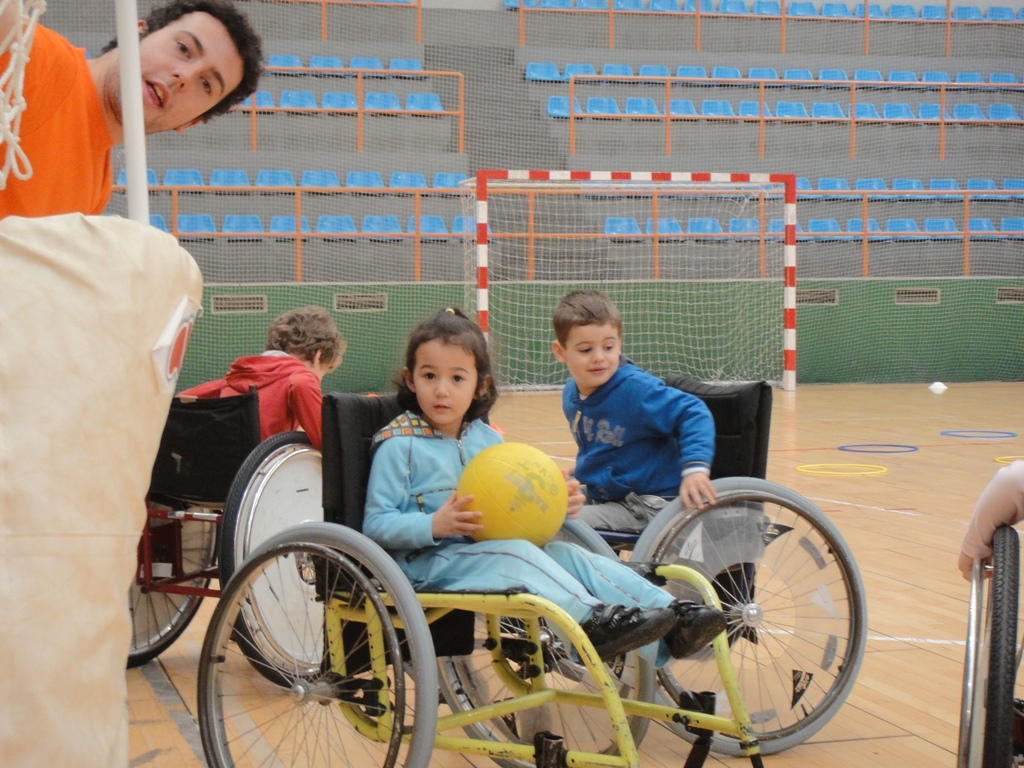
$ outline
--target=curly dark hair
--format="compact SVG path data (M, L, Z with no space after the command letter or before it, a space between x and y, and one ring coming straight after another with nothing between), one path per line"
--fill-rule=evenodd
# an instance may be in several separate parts
M437 338L447 345L459 346L474 357L478 378L478 386L484 390L475 397L463 420L464 424L486 416L495 404L498 394L492 373L490 358L486 340L479 326L471 320L458 308L448 308L440 310L422 322L411 332L405 359L405 368L410 372L414 370L416 363L416 353L419 347ZM422 414L415 394L408 386L403 375L399 372L394 381L397 391L397 402L403 409Z
M282 351L307 361L312 361L317 351L321 353L320 362L328 364L345 353L346 345L331 316L326 309L318 306L307 306L285 312L274 319L267 331L267 340L265 349Z
M166 26L185 15L202 12L215 18L223 24L235 45L243 64L243 76L238 86L213 107L199 117L204 123L215 116L226 113L233 106L241 102L255 91L263 70L263 57L261 40L245 15L240 12L230 0L172 0L166 4L151 10L144 20L145 26L143 37ZM116 37L102 49L104 53L117 48Z

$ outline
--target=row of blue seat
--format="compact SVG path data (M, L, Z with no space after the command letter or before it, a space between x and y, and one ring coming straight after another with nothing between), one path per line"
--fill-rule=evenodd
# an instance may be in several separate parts
M757 118L762 111L765 117L825 120L844 120L850 118L850 108L835 102L813 102L809 110L803 102L779 101L774 105L775 111L773 116L770 105L750 100L740 101L735 109L730 101L718 99L704 99L699 112L691 99L670 99L668 114L678 116L733 117ZM653 98L628 97L621 110L615 97L596 96L587 98L585 110L578 99L574 100L575 115L602 116L623 115L639 117L665 115L664 111ZM935 121L940 119L941 110L939 103L920 103L915 112L909 103L884 103L880 109L873 103L856 103L853 116L856 120ZM1021 115L1013 104L997 103L984 108L977 104L955 104L946 111L944 120L963 121L991 120L1000 121L1021 121ZM546 110L549 117L566 119L569 115L569 96L549 96Z
M816 188L818 192L842 193L848 191L890 191L908 193L895 198L891 196L881 196L876 199L962 199L962 195L952 195L948 192L968 191L973 193L1002 190L1020 191L1022 194L1013 195L1011 199L1024 199L1024 178L1004 178L999 186L994 178L967 178L962 189L957 180L952 178L930 178L927 189L921 179L911 178L894 178L888 187L884 178L856 178L852 186L846 178L834 177L820 177ZM811 181L805 177L797 177L797 191L812 191ZM1005 195L971 194L971 200L991 199L1006 200L1011 198Z
M852 8L845 2L822 2L820 9L812 2L797 0L784 4L778 0L754 0L749 7L745 0L721 0L717 5L711 0L699 0L701 13L717 13L731 15L782 16L784 8L786 17L836 19L851 19L864 18L865 3L857 3ZM698 0L646 0L590 0L521 0L504 0L504 8L515 11L521 7L561 10L612 10L630 12L669 12L696 13ZM868 19L922 20L929 21L948 19L946 5L927 4L920 7L905 3L891 4L887 10L880 4L867 3ZM979 5L956 5L948 17L955 21L993 22L998 23L1024 21L1024 8L1018 10L1008 6L990 6L983 10Z
M352 76L350 72L332 72L336 70L388 70L402 74L419 72L424 70L422 62L416 58L391 58L386 66L381 58L365 56L354 56L349 59L347 66L341 57L330 55L310 55L307 63L299 54L270 54L267 60L267 72L271 74L293 74L286 72L278 72L279 69L306 68L321 70L344 76ZM387 74L374 74L378 77L387 77Z
M731 218L724 227L718 218L694 217L687 219L685 230L677 218L658 218L658 235L670 240L673 236L734 235L744 239L761 234L761 226L758 218ZM950 218L926 218L921 226L912 218L889 218L883 231L876 218L868 218L869 239L890 239L895 236L926 239L936 235L939 239L964 236L955 220ZM862 218L849 218L845 231L835 218L808 219L805 239L835 239L830 236L843 234L850 239L864 232ZM648 218L642 231L636 217L606 217L603 233L614 240L639 241L643 235L654 235L654 218ZM1003 217L998 230L991 218L969 218L968 229L972 236L1003 237L1011 233L1015 238L1024 238L1024 217ZM765 234L779 238L784 232L783 219L771 219ZM795 230L803 235L804 231L798 222Z
M277 107L296 110L312 110L321 109L351 111L357 110L358 104L355 93L349 92L325 92L321 95L319 103L315 94L308 90L283 90L276 105L271 93L266 90L258 90L255 94L255 104L257 109L271 109ZM395 92L375 92L371 91L364 93L363 110L394 111L441 112L445 111L439 96L433 92L407 94L404 105ZM239 106L244 108L251 107L253 97L249 95Z
M218 231L213 216L209 214L178 214L178 234L185 236L191 236L218 233L240 235L268 234L291 235L296 234L296 218L290 215L277 215L271 217L265 229L262 217L255 214L226 214ZM316 232L320 234L410 234L416 231L415 217L409 216L407 229L403 230L396 215L367 215L362 218L361 227L357 229L355 220L350 215L320 215L316 222ZM451 230L447 228L444 218L438 215L421 215L419 228L420 234L431 239L447 239L450 234L459 237L468 234L475 234L475 217L458 215L452 219ZM151 225L169 232L165 218L159 214L150 214ZM313 231L304 215L301 219L301 232L310 235Z
M243 169L212 169L208 183L214 187L247 187L252 186L248 172ZM205 186L202 171L192 168L168 168L164 173L162 186ZM295 178L292 172L286 169L261 169L256 172L255 187L296 187ZM335 171L326 169L302 171L300 186L305 187L328 188L342 188L341 180ZM351 170L345 174L344 186L358 188L385 188L383 176L379 171ZM390 175L387 187L391 188L414 189L428 189L426 177L422 172L394 171ZM460 182L466 180L467 174L459 172L436 172L432 178L432 187L436 189L457 189ZM147 169L147 183L152 186L159 185L155 169ZM126 173L123 168L118 175L116 183L123 186L126 182Z
M709 78L717 80L768 80L801 81L817 80L828 83L841 82L902 84L915 83L939 84L943 83L984 84L987 80L980 71L958 71L951 77L948 72L932 70L922 72L920 76L912 70L890 70L885 77L879 69L855 69L850 76L843 68L820 68L817 79L811 70L806 68L788 68L783 70L781 78L777 69L772 67L749 67L745 77L740 68L732 66L713 66ZM562 71L554 61L535 61L527 63L524 76L527 81L544 82L566 82L573 76L637 77L641 78L674 76L666 64L641 64L636 72L629 63L604 63L599 72L595 65L585 62L567 62ZM707 79L710 73L703 65L679 65L674 72L676 78ZM1017 73L1011 72L989 73L987 82L991 85L1014 85L1020 82Z

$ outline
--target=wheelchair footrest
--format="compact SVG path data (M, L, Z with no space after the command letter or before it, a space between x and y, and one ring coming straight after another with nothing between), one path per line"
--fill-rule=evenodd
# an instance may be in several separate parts
M544 731L536 732L534 737L535 759L537 768L566 768L566 750L563 737Z

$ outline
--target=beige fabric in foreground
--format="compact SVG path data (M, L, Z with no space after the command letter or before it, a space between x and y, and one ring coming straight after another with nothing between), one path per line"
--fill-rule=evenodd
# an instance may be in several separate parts
M6 768L57 766L112 768L127 765L128 742L125 665L132 630L126 599L136 563L136 545L144 520L144 496L171 397L154 366L152 351L187 295L198 307L203 283L196 263L172 236L127 219L72 215L39 219L7 218L0 222L0 763Z

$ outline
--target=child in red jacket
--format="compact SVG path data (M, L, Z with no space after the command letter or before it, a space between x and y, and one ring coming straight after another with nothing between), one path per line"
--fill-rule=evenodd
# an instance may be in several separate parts
M272 322L268 330L265 351L260 355L240 357L232 364L224 379L201 384L184 391L179 395L203 398L245 394L254 386L258 390L261 434L263 440L275 434L302 428L306 432L312 445L319 450L321 446L321 433L322 378L340 365L345 349L345 344L329 313L321 307L308 306L283 313Z

